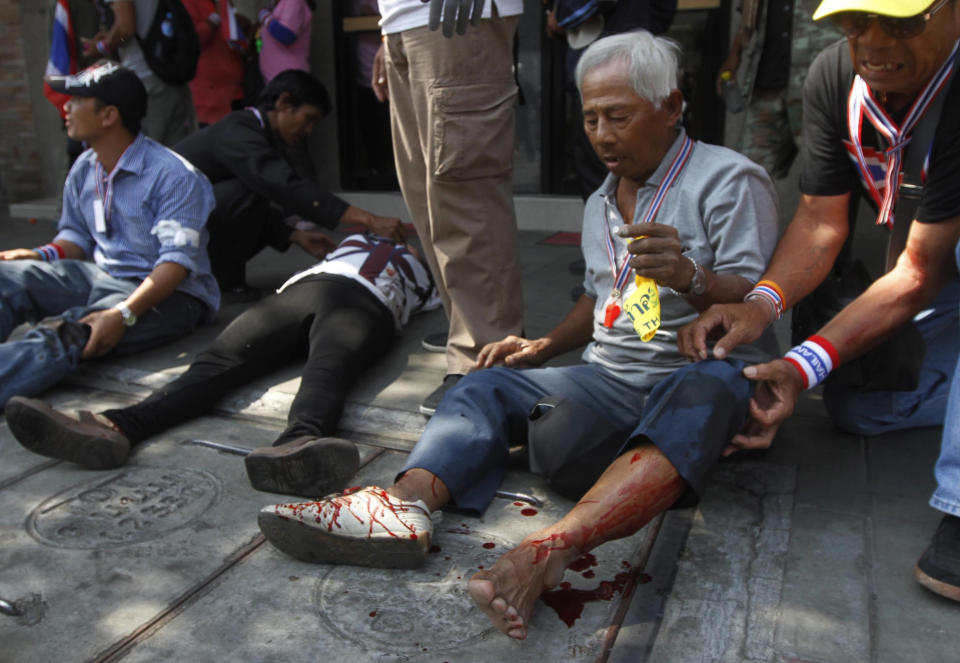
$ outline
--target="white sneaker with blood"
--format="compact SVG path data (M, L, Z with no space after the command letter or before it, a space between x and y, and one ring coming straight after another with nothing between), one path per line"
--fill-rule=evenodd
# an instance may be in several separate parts
M424 501L407 502L392 496L378 486L371 486L352 492L347 491L317 501L280 504L265 507L259 512L258 523L263 534L276 548L306 562L342 564L388 568L415 568L422 565L427 556L433 525L430 513Z

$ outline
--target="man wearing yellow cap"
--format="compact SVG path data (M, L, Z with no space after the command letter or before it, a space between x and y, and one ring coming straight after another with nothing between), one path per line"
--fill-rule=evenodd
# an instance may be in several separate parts
M823 0L813 18L829 18L846 38L822 52L809 71L804 93L805 160L800 182L802 198L763 278L741 304L712 307L678 335L682 352L694 360L707 357L705 335L716 326L727 332L713 349L718 358L735 346L756 337L775 317L813 291L828 275L848 235L848 210L853 195L863 195L878 211L877 225L889 230L888 271L823 328L779 360L743 371L749 378L766 380L760 392L773 397L752 402L751 416L759 425L752 436L739 436L728 450L768 446L779 424L790 414L799 392L823 382L837 366L874 347L911 321L926 345L914 390L859 392L827 382L823 397L838 424L856 433L867 434L916 426L946 424L935 472L938 486L929 503L946 515L914 571L919 582L938 594L960 601L960 380L954 378L957 364L957 273L953 262L960 235L960 112L960 83L954 81L960 33L960 6L953 0ZM881 354L872 363L881 367L891 356Z

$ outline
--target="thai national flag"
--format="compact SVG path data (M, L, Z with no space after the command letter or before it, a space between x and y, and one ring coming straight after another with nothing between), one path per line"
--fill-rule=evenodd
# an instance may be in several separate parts
M227 43L236 50L242 53L246 50L248 44L245 35L241 29L238 21L235 8L230 0L225 0L219 3L222 35Z
M67 75L76 73L78 60L75 35L70 15L69 0L57 0L54 15L49 59L46 70L46 75ZM66 116L64 105L70 96L55 91L44 83L44 94L58 110L62 117Z
M886 185L885 181L887 165L887 161L882 151L866 146L862 146L863 153L870 178L876 191L882 195ZM859 174L863 184L869 192L871 189L864 173L857 160L856 152L852 143L848 140L844 139L844 145Z

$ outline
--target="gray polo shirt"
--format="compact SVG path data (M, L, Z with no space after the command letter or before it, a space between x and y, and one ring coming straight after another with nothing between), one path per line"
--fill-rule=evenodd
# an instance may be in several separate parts
M747 158L727 148L696 142L684 169L668 191L654 222L676 227L686 255L717 274L736 274L752 282L759 280L773 252L777 239L777 203L775 190L766 172ZM697 311L682 297L660 286L661 327L649 342L641 341L627 315L621 314L611 329L603 327L604 311L614 281L603 235L612 233L618 268L626 257L628 240L616 236L615 229L624 223L616 204L617 178L610 173L600 188L587 201L584 212L582 248L586 264L584 287L587 295L596 298L593 339L582 354L585 362L600 364L641 387L648 388L688 362L677 350L677 330L697 317ZM683 129L648 182L638 192L633 222L640 223L681 144L685 133ZM769 329L756 343L736 348L730 355L751 362L765 361L778 352L775 338ZM635 288L632 273L622 299L628 298Z

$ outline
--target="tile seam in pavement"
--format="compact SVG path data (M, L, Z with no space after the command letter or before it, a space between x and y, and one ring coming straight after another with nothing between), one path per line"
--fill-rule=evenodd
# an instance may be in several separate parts
M828 508L815 502L805 502L795 501L795 509L813 510L836 516L853 517L863 517L862 513L856 511Z
M0 481L0 491L5 489L40 472L59 464L64 461L56 459L52 459L45 462L43 462L24 471L19 474Z
M755 536L752 543L752 551L746 564L745 575L748 587L744 599L746 615L745 628L747 633L741 645L746 661L759 661L769 660L769 656L756 656L757 651L768 650L769 654L775 652L776 629L781 612L785 565L772 563L767 565L767 573L765 573L759 560L776 554L759 536ZM770 513L767 498L778 493L773 491L756 494L759 527L764 527ZM768 605L764 604L764 596L753 590L751 581L761 580L769 582L775 586L775 600ZM785 528L769 527L770 532L780 531L786 533L783 552L789 549L791 531L789 525ZM785 511L792 511L793 503L792 497L796 492L796 483L795 479L789 492L780 495L789 496L790 506ZM764 627L762 613L765 607L771 611L770 623ZM761 634L752 642L750 634Z
M866 562L866 570L865 574L868 586L867 601L867 634L871 663L877 663L879 654L877 627L878 623L877 586L874 561L876 557L876 535L873 515L875 511L874 507L875 495L872 489L872 479L870 446L864 436L858 436L862 451L860 455L864 468L865 484L868 488L869 505L864 524L864 549L870 555Z
M677 561L685 547L692 526L693 507L666 511L650 551L650 555L642 571L651 577L651 582L638 587L624 620L630 620L625 629L621 626L617 641L613 643L608 658L620 663L650 663L653 647L663 623L664 609L677 577L678 571ZM637 601L647 601L645 606L638 605ZM636 645L642 641L642 648Z
M111 663L124 657L141 642L149 638L159 630L204 596L214 589L219 579L232 569L251 555L267 541L259 532L252 540L234 552L213 572L171 602L166 608L150 619L142 624L132 632L98 654L92 659L97 663Z
M657 540L666 513L661 513L645 526L652 527L650 534L641 549L627 584L624 588L618 608L611 623L606 630L600 652L595 663L606 663L613 648L625 617L633 599L637 594L638 582L645 570L653 548Z
M360 464L358 468L357 473L371 464L375 460L381 456L388 450L384 448L381 448L371 456L367 461Z
M679 557L686 562L685 566L678 565L676 576L662 610L656 632L647 638L650 643L646 660L656 661L681 660L767 661L780 660L776 632L780 615L788 541L769 534L792 532L793 495L796 491L796 469L788 466L744 462L737 465L726 465L712 477L711 487L697 506L693 519L695 526L690 532ZM691 638L702 638L709 635L719 637L707 647L712 651L697 658L685 655ZM738 505L735 521L714 518L725 499L730 497ZM716 587L717 595L704 595L700 590L718 570L726 574Z
M222 578L251 555L265 543L266 539L258 532L253 539L230 554L219 567L175 598L162 610L141 624L132 631L98 653L91 660L101 663L108 663L124 658L140 643L148 639L217 586ZM0 482L0 490L4 489L63 462L54 458L26 470L18 475ZM378 447L372 455L363 462L360 468L369 466L374 460L383 456L387 449ZM234 418L246 418L241 416L234 414ZM109 388L104 390L113 393Z

